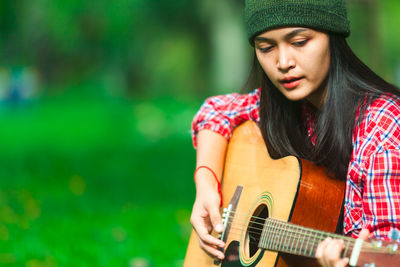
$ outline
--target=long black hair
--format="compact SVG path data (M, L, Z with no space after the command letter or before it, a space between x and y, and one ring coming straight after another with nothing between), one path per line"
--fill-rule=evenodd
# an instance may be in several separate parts
M325 102L322 108L316 111L316 125L312 136L308 137L306 124L302 114L302 107L305 101L290 101L276 88L261 68L255 56L253 67L249 79L257 80L261 87L260 110L260 128L267 145L269 152L273 158L278 158L291 155L307 159L324 166L339 179L345 179L352 151L352 138L355 126L362 120L365 110L372 101L383 94L390 94L399 95L398 89L381 78L362 62L353 52L343 36L329 33L331 61L326 81L327 87L327 93ZM311 138L315 138L315 144L311 143Z

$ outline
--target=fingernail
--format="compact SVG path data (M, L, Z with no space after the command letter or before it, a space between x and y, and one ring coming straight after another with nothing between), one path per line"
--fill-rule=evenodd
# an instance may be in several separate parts
M215 226L215 231L220 232L224 231L223 230L223 225L221 224L219 224Z

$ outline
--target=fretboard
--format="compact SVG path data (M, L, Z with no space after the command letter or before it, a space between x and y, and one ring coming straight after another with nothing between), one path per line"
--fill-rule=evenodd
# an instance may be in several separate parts
M265 222L259 243L260 248L268 250L282 252L314 258L319 243L328 237L340 239L344 240L345 248L343 256L350 257L355 240L355 239L339 235L321 231L315 230L270 218L267 218Z

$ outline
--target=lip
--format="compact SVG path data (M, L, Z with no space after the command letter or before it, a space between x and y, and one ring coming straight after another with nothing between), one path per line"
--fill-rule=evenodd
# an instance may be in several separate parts
M303 77L286 77L280 80L284 87L288 89L292 89L296 87L300 84Z

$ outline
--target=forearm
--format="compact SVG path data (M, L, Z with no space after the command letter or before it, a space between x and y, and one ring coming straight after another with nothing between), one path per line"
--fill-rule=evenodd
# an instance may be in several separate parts
M223 169L227 140L221 135L209 130L202 130L197 135L198 144L197 149L197 168L195 175L196 187L196 199L193 208L191 218L191 222L199 238L201 248L211 255L223 259L225 255L215 247L223 248L226 245L222 241L211 235L211 228L220 234L223 230L222 219L219 210L219 205L221 201L221 197L218 191L218 184L221 180ZM204 166L207 168L198 168L200 166Z
M219 134L209 130L201 130L197 135L197 155L196 166L206 166L215 172L218 181L220 182L222 176L225 157L226 150L228 141L224 137ZM215 181L214 175L208 170L206 168L202 168L197 171L196 176L196 186L198 190L205 182L210 185L210 181L213 185L217 185L217 181Z

